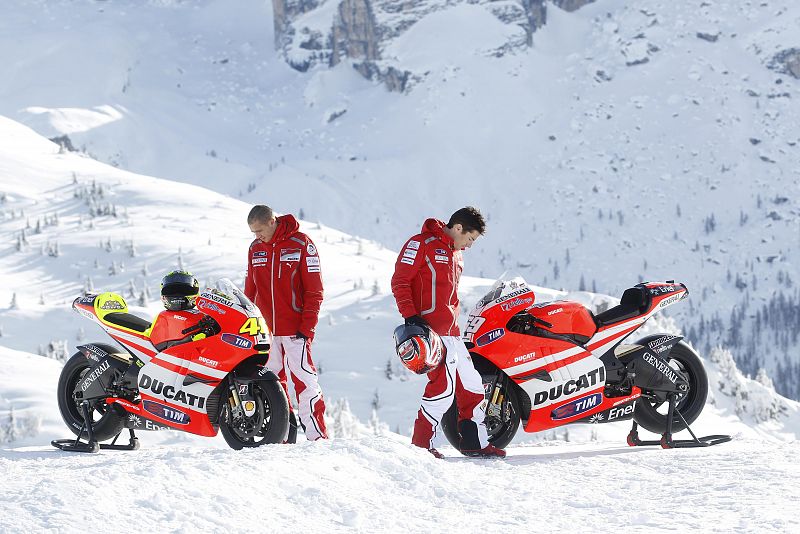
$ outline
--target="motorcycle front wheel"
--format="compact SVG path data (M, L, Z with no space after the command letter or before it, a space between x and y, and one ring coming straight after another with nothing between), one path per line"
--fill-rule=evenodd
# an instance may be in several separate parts
M500 388L500 394L503 398L501 403L494 405L490 404L492 392L488 391L495 382L499 372L497 368L477 357L473 357L474 365L481 375L482 381L487 397L487 412L485 420L489 443L499 448L505 448L511 441L517 432L520 425L520 416L518 410L519 403L516 389L506 377L505 386ZM457 404L455 400L443 417L441 422L443 431L450 444L458 450L460 447L460 435L458 429L458 413Z
M279 383L275 381L260 381L252 384L254 401L256 403L255 412L252 416L247 416L241 409L235 410L227 394L220 411L219 423L221 432L228 445L235 450L256 447L267 444L280 443L286 438L289 425L289 413L288 402L283 390Z
M665 358L670 367L682 373L688 378L689 390L678 399L676 405L676 410L680 412L687 424L691 424L700 414L704 408L708 392L708 378L699 355L681 340L673 347ZM643 390L641 398L636 401L636 406L634 410L634 421L650 432L661 434L666 431L668 407L668 402L654 398L649 391ZM672 431L677 432L686 428L686 424L675 413L672 423Z

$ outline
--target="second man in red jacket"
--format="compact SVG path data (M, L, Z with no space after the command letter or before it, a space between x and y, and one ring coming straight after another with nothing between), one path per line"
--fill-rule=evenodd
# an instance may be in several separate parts
M426 324L441 337L446 353L440 365L428 373L428 382L414 426L412 441L414 445L428 449L437 457L442 457L435 447L438 441L442 416L456 399L457 404L462 453L471 456L505 456L505 451L489 444L485 425L484 392L481 377L474 367L469 352L461 339L458 323L459 310L458 285L463 266L462 250L469 248L485 230L485 222L480 212L474 207L466 207L455 211L447 223L431 218L426 220L420 233L407 240L397 259L391 283L399 311L408 324Z

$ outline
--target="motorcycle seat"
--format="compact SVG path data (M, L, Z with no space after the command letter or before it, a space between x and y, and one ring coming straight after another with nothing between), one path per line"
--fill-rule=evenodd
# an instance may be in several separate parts
M598 327L602 327L617 323L637 316L646 312L650 304L650 298L645 287L636 286L626 290L623 294L619 305L594 316L595 321Z
M105 315L104 318L107 322L132 330L142 333L146 331L150 326L150 322L142 318L129 313L117 312L113 312Z

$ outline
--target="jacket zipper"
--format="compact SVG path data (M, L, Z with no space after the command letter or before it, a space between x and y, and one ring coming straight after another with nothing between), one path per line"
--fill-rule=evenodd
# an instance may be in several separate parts
M275 250L273 245L271 261L270 262L270 282L271 286L270 289L272 309L273 329L273 334L274 336L277 329L277 318L275 312L275 307L274 292L275 288L274 279L274 266Z

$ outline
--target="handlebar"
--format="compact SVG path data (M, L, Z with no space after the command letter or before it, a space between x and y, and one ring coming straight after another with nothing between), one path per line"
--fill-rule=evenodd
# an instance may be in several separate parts
M205 316L195 325L180 331L184 335L192 334L201 331L208 336L214 335L221 330L217 322L213 317Z

